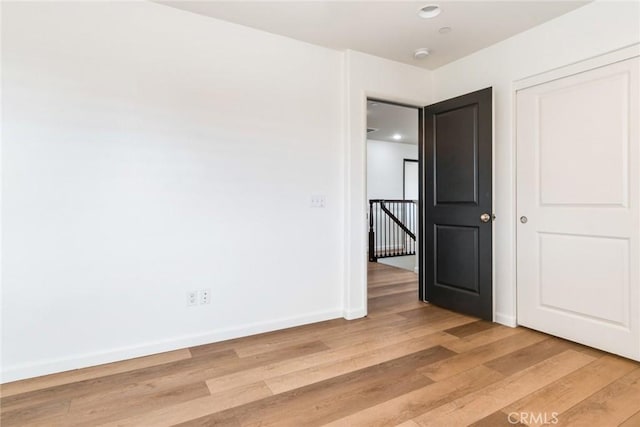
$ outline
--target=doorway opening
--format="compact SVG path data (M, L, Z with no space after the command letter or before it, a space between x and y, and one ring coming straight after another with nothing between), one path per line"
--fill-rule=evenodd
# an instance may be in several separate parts
M367 162L367 194L369 235L367 251L368 259L368 301L369 313L392 306L420 305L418 297L418 259L417 254L419 230L418 208L419 204L419 108L375 99L367 99L367 140L366 144Z
M431 303L447 309L487 320L493 320L492 245L493 226L492 199L492 130L493 92L491 87L419 108L368 99L366 156L367 160L368 236L368 267L367 295L370 308L380 305L371 297L375 294L403 293L395 298L401 304L412 299ZM412 269L416 290L409 289L409 280L385 282L383 291L373 290L380 281L376 268L391 276L400 271ZM417 151L418 165L418 200L406 200L412 183L411 173L412 163L404 160L415 160ZM391 118L406 111L409 124L404 134L397 130L398 123ZM411 135L418 144L409 146L411 129L418 130ZM408 155L397 153L401 150L407 150Z

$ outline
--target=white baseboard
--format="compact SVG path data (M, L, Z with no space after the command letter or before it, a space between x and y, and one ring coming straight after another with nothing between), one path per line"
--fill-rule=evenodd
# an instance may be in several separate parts
M358 308L360 309L350 310L345 309L343 312L343 317L347 320L352 320L364 317L367 315L366 310L365 308Z
M2 383L88 367L140 357L200 345L293 327L343 317L343 311L337 309L271 321L254 323L231 328L223 329L142 344L64 358L6 367L0 375Z
M507 326L512 327L516 327L517 325L517 320L515 316L508 315L501 313L496 312L494 317L494 321L497 323Z

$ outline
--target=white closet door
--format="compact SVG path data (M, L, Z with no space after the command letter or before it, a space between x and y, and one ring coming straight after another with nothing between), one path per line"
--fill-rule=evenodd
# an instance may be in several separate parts
M639 61L637 57L517 91L517 270L518 324L631 358L640 360L640 224Z

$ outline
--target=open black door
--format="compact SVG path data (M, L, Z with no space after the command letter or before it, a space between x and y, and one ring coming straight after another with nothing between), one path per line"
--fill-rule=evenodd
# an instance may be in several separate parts
M492 97L492 88L482 90L425 107L422 119L422 137L420 142L421 168L420 174L422 202L419 245L420 263L420 292L422 299L451 310L479 317L488 320L492 320Z

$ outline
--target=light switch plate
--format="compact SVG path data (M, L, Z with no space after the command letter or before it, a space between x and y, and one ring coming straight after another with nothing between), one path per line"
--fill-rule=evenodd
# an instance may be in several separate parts
M314 208L324 208L326 204L326 199L325 195L312 195L311 198L311 207Z

